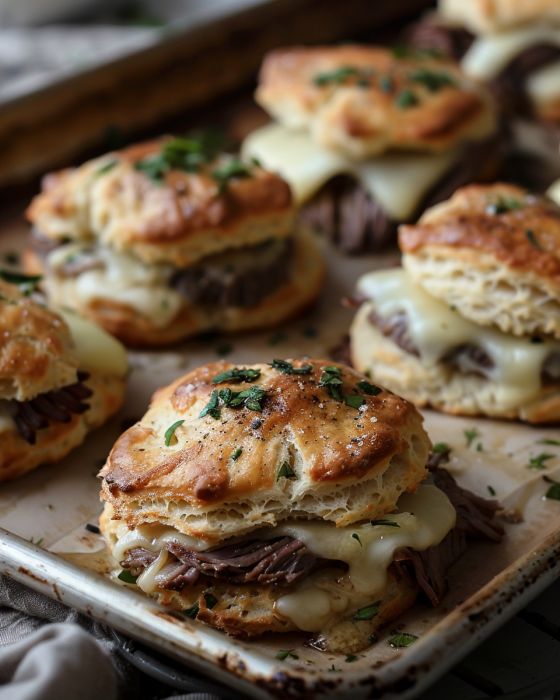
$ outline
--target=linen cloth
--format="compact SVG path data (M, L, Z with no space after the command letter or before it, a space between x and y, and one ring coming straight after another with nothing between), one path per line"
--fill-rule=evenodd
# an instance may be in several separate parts
M7 577L0 577L0 700L62 700L73 698L84 700L122 700L132 698L139 700L165 697L169 700L221 700L218 695L202 692L198 692L169 696L169 689L140 673L120 656L107 628L54 601L23 586ZM193 676L193 688L198 681Z

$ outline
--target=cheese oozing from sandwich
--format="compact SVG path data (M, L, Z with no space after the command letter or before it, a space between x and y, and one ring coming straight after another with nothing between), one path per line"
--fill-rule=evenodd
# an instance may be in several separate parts
M519 28L495 34L488 34L477 36L461 61L461 67L467 76L476 80L487 81L494 79L515 57L526 49L539 44L548 44L560 47L560 28L544 25L538 25Z
M397 153L380 156L364 161L351 160L336 152L321 148L305 131L294 131L284 126L272 123L251 133L243 144L244 157L257 159L263 166L280 174L289 184L297 204L301 204L308 200L329 180L337 175L346 174L355 178L383 208L390 218L396 221L404 221L412 217L426 194L443 176L457 160L457 150L436 154L419 154Z
M399 501L397 513L390 514L383 520L394 524L376 524L368 522L340 528L329 522L316 520L291 520L280 524L275 528L256 531L251 536L267 538L285 535L302 541L313 554L322 558L344 562L348 567L347 578L350 584L340 589L331 575L326 577L320 572L311 576L284 594L280 593L276 603L277 613L291 620L300 630L319 631L337 614L354 610L382 592L386 583L387 571L397 549L409 547L418 550L424 550L441 542L456 523L456 511L443 491L432 485L421 485L415 493L402 495ZM146 593L154 593L157 589L157 575L169 561L170 557L164 547L167 542L174 541L198 551L207 549L207 543L182 534L173 528L156 525L142 525L131 531L122 523L117 530L112 552L116 561L122 561L130 549L141 547L159 554L156 560L142 572L135 583Z
M542 387L541 375L544 363L552 354L560 353L560 343L555 341L531 342L531 338L511 336L489 327L480 326L464 318L441 301L430 296L419 286L415 284L402 268L368 273L358 281L357 290L359 296L373 301L366 302L376 314L384 318L390 318L403 311L406 315L408 333L413 345L418 349L422 362L428 366L433 366L440 362L454 350L466 345L480 347L492 361L492 367L485 369L489 377L496 385L497 399L505 408L514 408L538 395Z
M534 104L545 103L549 101L557 99L560 95L560 61L556 61L535 71L528 77L526 85L527 93Z

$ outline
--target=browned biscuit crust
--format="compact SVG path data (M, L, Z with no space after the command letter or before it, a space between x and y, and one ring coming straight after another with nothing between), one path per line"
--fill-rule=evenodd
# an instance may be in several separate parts
M138 164L157 156L170 139L166 138L137 145L88 161L78 168L64 170L45 176L41 193L34 198L27 211L28 220L45 236L52 239L95 240L119 250L129 250L146 263L169 262L177 266L187 266L205 256L214 254L228 248L254 244L271 238L287 236L291 230L294 214L289 187L281 178L255 165L250 165L247 175L229 178L225 187L212 173L229 162L223 155L193 172L173 168L166 171L158 182L137 168Z
M475 33L492 33L528 23L558 21L560 17L560 9L557 0L470 0L466 2L462 0L439 0L439 13L447 20L462 24Z
M486 136L495 128L489 97L463 76L454 61L413 57L397 57L389 49L356 45L345 45L336 47L290 48L274 50L264 59L256 100L282 123L295 128L308 128L322 146L342 151L354 158L366 158L392 148L438 151L447 149L466 139Z
M261 375L252 383L223 382L216 385L212 378L234 366L224 362L200 367L157 392L145 417L117 440L103 470L102 498L113 506L116 518L125 521L130 528L151 521L175 527L178 531L212 542L295 517L315 517L330 520L341 526L391 511L402 492L414 489L424 476L429 444L420 415L410 403L382 389L376 396L363 393L363 404L359 409L334 399L321 383L327 362L313 360L293 362L295 367L310 364L310 371L301 375L285 374L267 365L254 365ZM219 389L243 390L258 386L266 392L261 411L243 407L222 406L216 415L199 415ZM345 366L336 365L343 382L343 395L360 394L358 383L366 378ZM170 425L182 420L175 430L176 445L165 446L165 434ZM294 472L294 478L283 478L278 474L286 462ZM241 448L239 458L232 461L231 454Z

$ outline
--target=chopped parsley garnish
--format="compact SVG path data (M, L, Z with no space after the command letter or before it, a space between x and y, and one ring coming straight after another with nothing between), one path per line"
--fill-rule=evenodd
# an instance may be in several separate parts
M330 396L339 402L343 402L343 396L340 388L343 383L341 376L341 369L335 366L328 366L323 368L323 372L320 378L319 385L321 387L325 387Z
M279 359L273 359L272 363L270 363L270 366L280 372L289 375L305 375L309 374L313 370L312 365L308 364L305 364L298 368L294 367L293 364L285 360Z
M216 605L218 603L218 599L211 593L206 593L205 592L204 597L205 604L208 609L213 609Z
M531 469L537 469L541 470L546 468L545 462L555 457L556 455L549 453L543 452L536 456L530 458L527 467Z
M107 173L111 170L119 163L119 159L114 159L107 162L101 166L97 169L95 174L98 175L102 175Z
M407 647L414 643L418 638L417 636L412 634L403 632L404 633L398 633L392 636L388 641L389 645L394 648L402 648Z
M254 386L241 392L233 392L228 389L221 390L219 393L221 401L228 407L235 407L244 406L249 409L258 412L262 412L262 402L266 396L266 391L258 386Z
M496 491L491 485L487 485L487 489L489 493L491 496L495 496L496 495Z
M357 541L362 548L363 546L363 545L359 536L357 533L352 533L351 537Z
M370 605L357 610L352 619L356 621L365 621L370 620L377 616L379 612L380 605L379 601Z
M527 229L525 232L527 238L531 245L538 250L543 250L543 249L534 232L532 229Z
M473 429L468 429L464 430L464 434L466 439L466 443L467 447L471 447L471 446L473 442L479 435L478 430L475 428L471 428Z
M177 439L175 435L175 432L185 421L182 419L176 421L170 426L168 428L165 433L165 446L170 446L173 440L176 443Z
M277 477L277 481L281 478L291 479L297 477L295 472L287 461L284 461L281 466L278 472Z
M396 522L392 520L385 518L380 518L382 519L378 519L370 521L371 526L383 526L396 527L400 527L400 525Z
M362 380L357 383L356 387L366 394L374 396L378 395L383 390L379 387L365 380Z
M415 106L419 103L419 99L412 90L407 88L403 90L396 96L395 101L396 106L400 109L407 109Z
M200 418L205 417L207 414L216 419L220 418L219 396L219 390L213 390L209 400L205 407L202 410L199 415Z
M359 657L353 654L350 654L346 656L345 661L346 662L348 663L355 662L358 658Z
M361 68L354 66L342 66L342 67L316 74L313 78L313 83L320 88L331 84L340 85L344 83L351 78L355 78L360 87L368 87L370 84L370 80L373 76L373 69Z
M167 172L174 169L192 173L197 172L200 166L208 163L215 159L223 146L223 139L214 132L208 131L201 134L175 138L164 142L159 152L151 155L135 163L135 169L142 172L153 181L158 184L162 182Z
M482 452L484 451L483 444L480 442L478 442L476 446L476 451L478 452Z
M285 649L283 650L279 650L276 655L276 659L283 661L289 658L295 659L299 659L298 655L294 653L294 649Z
M216 375L212 379L212 384L218 384L228 382L234 383L241 382L251 383L255 381L260 377L261 373L260 369L242 368L235 367L225 371Z
M0 268L0 279L12 284L26 287L32 290L34 289L42 278L42 275L28 275L21 273Z
M243 448L239 447L234 450L234 451L231 455L232 462L233 461L237 461L238 459L241 455L243 451Z
M427 68L419 68L409 76L412 81L423 85L431 92L436 92L445 87L453 86L457 85L455 79L447 73L444 72L434 71Z
M439 442L435 444L434 444L432 448L432 452L438 454L443 454L449 452L451 448L450 447L447 443L443 442Z
M124 569L118 574L117 578L122 581L128 584L136 584L137 578L137 577L132 574L129 570Z
M247 178L252 176L250 167L238 159L237 158L233 158L226 163L212 172L212 176L219 186L219 191L222 192L227 188L230 180L237 178Z
M557 500L560 501L560 482L555 481L549 478L544 478L550 485L546 493L545 494L545 498L553 500Z
M540 444L544 444L556 446L560 446L560 440L559 440L547 438L546 439L542 439L538 441Z
M360 407L366 403L366 401L364 397L360 395L344 395L344 401L346 405L353 408L358 410Z
M381 91L385 93L389 93L393 91L394 83L392 77L388 75L382 75L379 80L379 87Z
M505 213L522 208L523 204L520 200L513 197L499 196L495 202L489 203L486 209L487 213L496 215Z
M183 614L188 618L192 619L196 619L199 613L199 604L197 600L190 608L189 608L183 611Z

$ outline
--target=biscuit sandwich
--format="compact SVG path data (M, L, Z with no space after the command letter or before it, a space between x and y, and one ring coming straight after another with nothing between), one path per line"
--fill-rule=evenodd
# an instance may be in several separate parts
M234 635L253 637L269 632L306 631L320 648L349 653L368 646L376 630L410 607L421 591L436 605L445 592L445 571L464 550L467 535L499 540L502 530L494 520L495 503L475 499L457 486L445 471L434 469L431 483L425 482L430 444L419 413L409 402L369 382L364 375L342 365L312 360L282 360L242 367L223 362L197 368L156 393L145 416L117 440L101 472L104 509L100 519L101 530L119 570L119 578L189 617Z
M134 146L88 161L80 167L46 176L41 193L32 202L27 214L34 227L33 243L25 258L28 271L44 271L46 293L54 303L69 304L129 345L160 346L208 331L232 332L271 326L296 315L314 302L322 286L324 266L313 235L294 224L294 208L289 188L281 178L251 162L223 153L214 136L204 134L190 137L166 138Z
M533 118L544 124L560 125L560 6L556 0L471 0L467 3L460 0L440 0L437 14L430 15L406 35L411 45L418 48L436 50L459 61L464 72L471 78L490 85L504 108L508 111Z
M493 102L485 90L463 76L454 61L435 58L426 52L402 52L361 44L326 47L278 49L269 54L262 65L256 99L275 121L248 135L242 151L286 178L302 211L302 219L322 231L348 253L377 248L395 238L397 222L412 220L427 204L446 198L456 187L469 181L494 177L499 164L500 150Z
M113 338L92 323L71 312L47 307L34 298L32 290L38 279L0 270L0 445L0 481L16 478L42 464L58 461L83 441L88 432L105 422L120 406L124 397L127 360L124 348Z
M371 371L373 379L402 394L419 405L428 405L453 413L520 419L535 423L560 422L560 207L549 200L510 184L472 185L458 190L449 200L427 210L416 225L403 225L399 232L403 268L370 273L358 281L357 297L361 304L351 329L351 358L360 371Z

